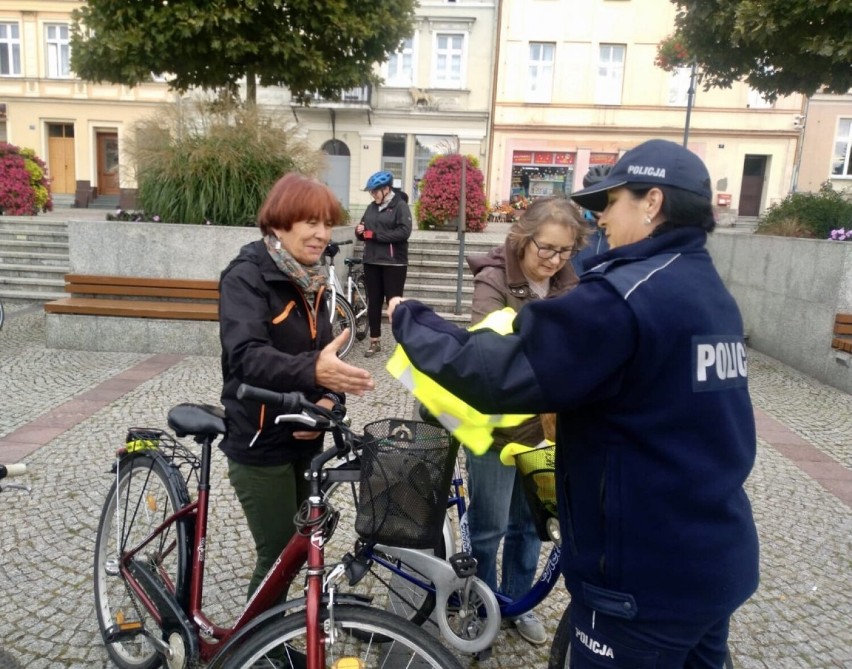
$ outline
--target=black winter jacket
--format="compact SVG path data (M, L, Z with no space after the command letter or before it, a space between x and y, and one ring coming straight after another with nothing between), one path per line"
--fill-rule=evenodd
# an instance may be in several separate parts
M222 401L227 413L228 434L219 445L226 455L239 463L253 465L274 465L289 462L307 453L318 451L322 445L322 437L312 440L294 440L291 433L307 429L297 424L274 425L275 411L258 402L236 400L236 391L241 382L282 392L301 391L310 401L316 401L329 391L316 385L315 368L319 351L333 339L323 291L317 296L313 314L308 307L304 293L275 265L262 239L242 247L238 255L221 274L219 312L223 380Z
M391 265L408 265L408 242L412 229L412 218L409 206L399 196L395 195L382 211L374 202L367 207L361 221L370 235L355 235L364 241L363 263L368 264Z

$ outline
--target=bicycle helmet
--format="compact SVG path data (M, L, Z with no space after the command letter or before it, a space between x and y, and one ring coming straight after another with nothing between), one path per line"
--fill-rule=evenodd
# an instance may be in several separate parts
M393 182L393 175L387 171L380 171L373 174L368 180L364 189L366 191L371 191L388 186L392 186Z
M601 164L591 165L586 175L583 178L583 187L587 188L602 181L603 179L607 177L611 169L610 165Z

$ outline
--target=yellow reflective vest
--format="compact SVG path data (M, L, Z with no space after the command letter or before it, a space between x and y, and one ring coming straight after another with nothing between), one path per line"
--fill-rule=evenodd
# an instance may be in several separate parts
M492 431L496 428L503 428L516 426L531 418L534 414L511 414L493 415L481 413L445 389L430 377L416 369L411 363L401 346L397 345L386 366L387 371L404 385L442 425L446 429L452 433L462 444L478 455L484 454L493 442ZM488 328L500 334L512 333L512 326L516 313L512 308L507 307L489 314L481 321L468 329L473 330Z

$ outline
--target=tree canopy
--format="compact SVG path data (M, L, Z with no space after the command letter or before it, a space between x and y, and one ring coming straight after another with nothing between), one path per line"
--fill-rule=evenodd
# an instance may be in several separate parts
M677 5L676 36L681 39L699 66L704 87L726 87L742 79L769 99L795 93L810 95L824 87L827 92L846 93L852 86L852 2L848 0L671 0Z
M263 86L284 85L296 98L307 99L313 92L332 99L342 90L374 82L373 65L384 61L413 30L415 0L90 0L74 14L71 43L73 71L84 80L134 85L150 80L152 73L162 74L173 88L182 92L194 87L206 89L234 88L245 75L250 93L256 80Z

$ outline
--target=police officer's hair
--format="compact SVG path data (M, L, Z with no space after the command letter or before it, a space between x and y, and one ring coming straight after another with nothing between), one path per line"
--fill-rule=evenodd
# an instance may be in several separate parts
M691 227L698 227L709 233L715 229L716 223L711 201L697 194L681 189L664 186L656 186L662 191L664 198L660 212L664 220L653 232L652 237L676 228ZM632 186L628 184L626 188L630 190L635 198L643 197L652 189L644 185L638 185Z
M565 197L555 196L535 199L523 213L519 219L513 223L507 235L506 247L516 253L518 258L522 259L525 250L530 241L541 226L547 223L554 223L559 224L574 231L574 248L579 249L586 245L589 229L577 207Z

